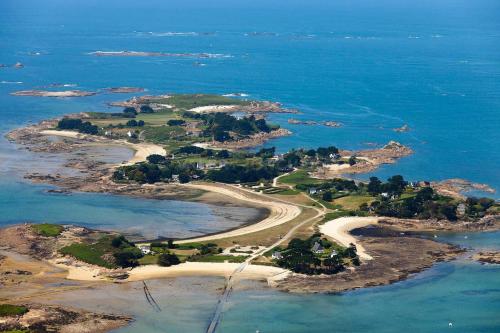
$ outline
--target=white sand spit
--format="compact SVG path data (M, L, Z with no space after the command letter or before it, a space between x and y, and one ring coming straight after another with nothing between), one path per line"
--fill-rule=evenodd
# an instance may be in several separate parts
M344 246L348 246L352 243L356 246L359 257L365 260L371 260L373 259L365 250L358 240L348 232L354 229L359 228L378 223L379 217L342 217L327 222L320 226L320 232L332 238Z

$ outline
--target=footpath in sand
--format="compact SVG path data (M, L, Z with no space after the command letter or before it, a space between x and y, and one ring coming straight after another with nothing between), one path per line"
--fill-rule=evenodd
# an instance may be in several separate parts
M154 154L165 156L166 152L164 148L158 145L147 143L134 143L128 142L124 140L120 140L104 139L101 144L111 144L124 145L134 150L135 152L134 156L128 161L127 165L129 165L145 161L148 156ZM96 137L72 131L48 130L44 130L39 133L44 135L64 137L76 139L85 139L90 137L94 140Z
M352 243L356 246L359 257L364 260L371 260L373 259L365 250L357 239L349 233L351 230L379 223L379 217L356 217L342 217L327 222L320 226L320 232L332 238L343 246L348 246Z
M267 197L259 198L257 194L253 195L246 192L233 186L217 184L190 184L184 184L184 186L221 194L237 200L245 201L254 204L268 208L270 212L269 216L263 220L257 223L233 230L212 235L178 241L175 243L180 244L194 242L209 241L224 238L235 237L271 228L288 222L300 215L301 209L294 205L278 201L274 201Z

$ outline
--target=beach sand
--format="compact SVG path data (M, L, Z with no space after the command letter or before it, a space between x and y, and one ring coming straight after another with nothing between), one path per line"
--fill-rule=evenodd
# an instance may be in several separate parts
M224 112L235 111L238 107L238 105L211 105L207 106L203 106L190 109L187 111L198 113L207 113Z
M364 248L356 238L348 232L354 229L359 228L378 223L379 217L356 217L342 217L327 222L320 226L320 232L332 238L344 246L348 246L352 243L356 246L359 257L364 260L372 260L373 258L366 252Z
M177 265L168 267L163 267L156 265L150 265L138 267L133 269L129 272L130 276L126 281L137 281L169 277L192 276L222 276L227 278L233 274L243 264L237 263L218 263L196 262L188 262ZM271 266L255 265L247 264L243 270L238 272L238 279L247 279L258 280L278 277L283 278L290 272L281 268Z

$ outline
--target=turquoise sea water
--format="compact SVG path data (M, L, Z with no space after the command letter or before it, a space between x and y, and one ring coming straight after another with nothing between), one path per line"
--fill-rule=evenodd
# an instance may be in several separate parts
M283 152L292 147L328 145L357 149L396 140L413 147L415 154L374 173L383 177L398 173L410 179L435 180L458 177L486 183L500 191L499 163L500 57L500 4L497 0L349 1L221 1L130 1L2 0L0 4L0 63L10 66L19 61L25 68L0 67L0 134L28 123L70 112L107 110L106 102L123 99L129 96L104 94L80 99L50 99L9 96L10 91L40 88L55 83L77 85L69 89L95 90L113 86L135 86L147 88L149 93L179 92L244 93L253 98L274 100L303 111L296 118L307 120L331 120L345 123L341 128L289 125L285 115L272 115L271 119L292 130L295 135L269 142ZM413 279L390 286L332 296L317 295L299 296L258 289L235 293L223 317L220 332L317 332L322 331L345 332L437 332L450 329L461 332L495 332L499 330L498 268L462 261L438 265ZM152 231L166 219L175 221L166 228L171 232L200 232L226 225L235 212L218 213L213 206L155 202L90 194L64 196L45 193L46 187L32 185L22 180L11 166L12 147L0 140L0 225L25 220L86 223L96 226L145 224ZM211 313L207 303L191 301L193 322L186 324L187 317L163 313L163 317L146 318L123 331L130 332L159 331L184 332L204 327ZM182 57L95 57L87 53L98 51L143 51L177 53L210 53L210 58ZM468 237L475 248L485 243L498 248L497 233ZM407 133L395 133L392 128L408 124L412 130ZM45 168L28 159L22 161L28 166Z

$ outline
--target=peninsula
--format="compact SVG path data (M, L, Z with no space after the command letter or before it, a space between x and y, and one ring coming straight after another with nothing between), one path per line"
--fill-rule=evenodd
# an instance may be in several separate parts
M62 278L87 283L128 282L180 276L222 276L228 279L227 289L242 279L265 280L270 286L293 292L337 292L358 288L392 283L429 267L437 261L452 260L465 250L424 237L422 231L451 230L481 231L498 229L500 220L500 204L489 198L466 198L461 196L443 192L443 182L409 182L398 174L384 181L372 176L367 182L343 178L343 174L365 173L414 153L410 148L394 141L373 150L351 151L330 146L313 149L297 149L281 154L274 148L242 150L291 133L266 119L266 115L273 112L295 112L273 102L252 101L215 95L181 95L143 96L115 104L124 108L121 112L91 112L69 115L12 131L7 138L34 152L49 152L63 155L83 145L124 145L136 151L132 159L117 164L99 163L83 155L66 166L83 171L77 175L27 174L27 178L39 182L54 184L65 190L101 192L160 199L172 198L216 202L229 202L267 209L266 217L255 223L219 233L188 239L165 239L132 241L118 232L91 230L77 226L41 225L27 224L0 229L0 246L5 249L3 255L14 264L22 261L64 272ZM16 304L36 299L40 293L35 275L15 272L8 274L24 279L25 287L22 294L6 297ZM474 184L454 181L458 192ZM5 285L16 288L8 279L3 279ZM128 320L124 317L116 317L121 322Z

